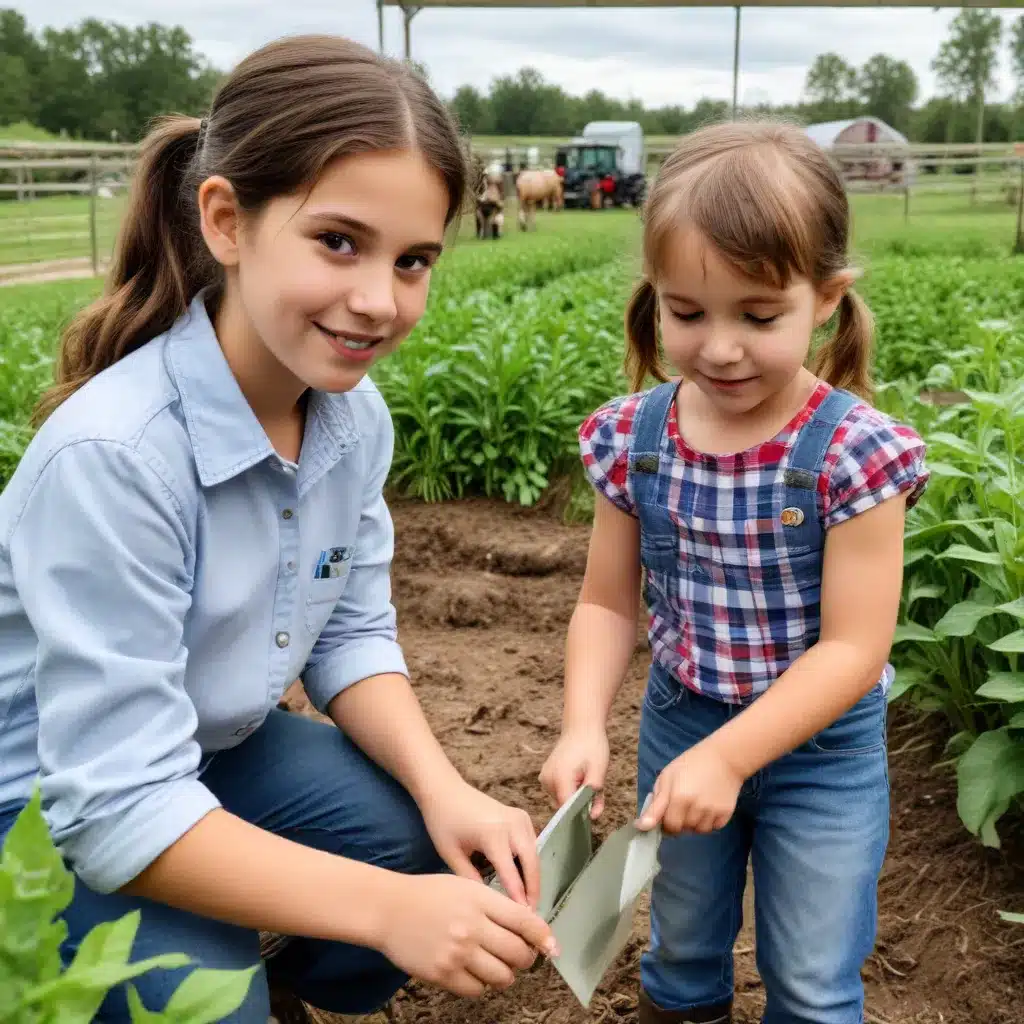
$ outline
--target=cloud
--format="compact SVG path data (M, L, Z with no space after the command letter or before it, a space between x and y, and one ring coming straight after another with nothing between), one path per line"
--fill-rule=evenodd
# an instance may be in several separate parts
M434 86L448 97L465 82L485 91L494 78L530 65L574 95L596 88L617 96L638 98L648 106L675 103L691 106L703 96L728 100L732 91L733 8L691 8L631 9L425 9L412 22L413 56L426 64ZM791 102L799 99L807 69L817 54L832 50L857 66L879 51L909 62L918 75L924 97L935 92L935 80L929 66L957 11L926 8L822 8L743 8L741 25L740 94L742 102ZM90 16L132 25L152 20L180 23L191 33L198 49L220 67L229 67L250 50L277 36L302 32L338 32L377 48L376 0L310 0L294 5L265 4L256 0L177 0L173 6L157 0L50 0L23 10L33 27L70 25ZM402 16L396 8L385 8L385 49L399 55L403 47ZM1012 93L1008 62L1004 52L997 98L1006 98ZM1007 28L1015 12L1000 11Z

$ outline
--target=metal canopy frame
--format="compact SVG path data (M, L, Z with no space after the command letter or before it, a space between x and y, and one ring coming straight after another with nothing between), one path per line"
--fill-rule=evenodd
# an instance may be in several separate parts
M411 60L411 24L414 17L426 8L529 8L534 9L583 8L626 8L733 7L735 11L733 69L732 112L734 118L737 110L742 7L830 7L834 8L887 7L958 8L1013 9L1022 7L1022 0L912 0L807 0L749 0L741 6L727 0L377 0L379 51L384 52L384 7L398 7L403 13L404 57Z

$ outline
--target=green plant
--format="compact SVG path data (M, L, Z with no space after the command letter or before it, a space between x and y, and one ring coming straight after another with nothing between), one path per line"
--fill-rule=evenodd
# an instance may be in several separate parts
M70 964L64 965L59 951L67 935L67 924L59 915L70 905L75 883L54 845L44 820L38 788L6 836L0 859L0 1024L86 1024L93 1019L108 990L154 969L182 968L192 962L183 954L166 954L130 964L128 958L141 919L137 911L94 927L81 942ZM186 977L161 1013L147 1010L133 985L128 986L129 1005L133 1024L211 1024L237 1009L245 997L257 967L234 971L197 968Z
M996 823L1024 793L1024 537L1024 471L1019 454L1024 448L1024 384L1012 380L1003 390L983 391L963 388L967 402L940 410L904 393L891 400L924 432L933 479L920 504L909 514L905 545L906 578L895 642L898 672L893 698L906 694L925 710L944 712L954 727L946 753L955 764L958 778L958 810L965 826L988 846L999 846ZM1004 352L1021 348L1021 338L1006 324L990 324L980 330L989 337L960 353L952 371L955 383L965 376L999 385Z
M621 325L628 275L621 261L557 278L540 289L519 289L511 299L484 289L453 299L393 356L376 367L373 375L391 410L397 434L391 484L407 494L431 501L477 493L531 506L552 481L564 475L577 461L576 431L584 416L625 384L620 369L622 348Z

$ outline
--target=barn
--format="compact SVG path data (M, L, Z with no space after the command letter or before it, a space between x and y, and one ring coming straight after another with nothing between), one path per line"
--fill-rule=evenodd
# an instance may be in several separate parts
M854 118L808 125L805 130L809 137L826 151L839 150L844 146L861 145L910 146L906 136L879 118L867 115ZM836 154L844 179L849 182L873 182L879 184L903 185L913 174L913 165L909 160L899 154L880 154L871 158L846 159Z

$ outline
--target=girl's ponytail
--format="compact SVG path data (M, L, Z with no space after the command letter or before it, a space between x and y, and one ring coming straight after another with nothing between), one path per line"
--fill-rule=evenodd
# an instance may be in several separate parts
M668 378L662 366L658 348L658 337L657 333L658 313L657 295L653 284L646 278L636 286L628 304L625 319L627 346L625 368L630 377L632 390L639 391L643 389L648 375L664 383Z
M835 387L845 389L869 402L873 400L873 386L870 375L874 329L874 320L870 309L851 287L845 293L840 303L838 328L834 336L822 344L816 355L812 369L815 374Z
M205 123L193 117L171 116L159 120L142 145L128 202L103 295L73 318L63 334L55 369L55 383L41 396L33 415L33 424L38 426L65 400L91 378L170 327L201 288L215 280L217 268L204 243L198 227L194 191L185 188L197 166Z

